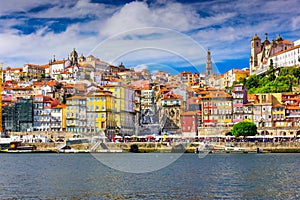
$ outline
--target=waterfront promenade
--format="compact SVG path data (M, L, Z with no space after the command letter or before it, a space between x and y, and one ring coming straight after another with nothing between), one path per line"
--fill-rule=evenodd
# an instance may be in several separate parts
M198 147L200 143L198 142L171 142L173 143L165 142L134 142L120 143L108 142L104 143L108 150L121 150L124 152L129 152L133 145L137 146L140 152L171 152L174 147L179 145L183 145L185 149L185 152L189 153L193 153L196 147ZM274 152L272 153L280 152L285 153L291 152L295 152L300 153L300 142L296 141L288 142L212 142L209 144L213 145L216 150L224 149L225 146L229 146L247 149L254 150L258 148L263 150L266 152ZM50 143L29 143L26 145L35 145L38 150L52 150L54 151L62 146L66 143L60 142L52 142ZM84 143L82 144L78 144L70 145L72 149L81 150L90 150L97 143ZM99 151L104 150L103 146L99 145L95 151Z
M231 137L219 138L213 137L208 139L207 137L197 138L171 138L173 139L167 138L165 142L162 139L158 141L154 139L150 139L145 137L141 140L117 140L114 142L109 142L109 140L104 141L104 145L99 145L94 149L96 142L91 140L92 136L90 135L79 136L90 138L90 142L90 143L77 144L71 145L72 149L79 150L89 150L93 149L94 151L105 150L103 147L112 150L121 150L124 152L129 152L133 145L137 145L139 152L170 152L177 145L182 144L187 152L194 152L196 147L200 145L202 141L209 142L216 150L221 149L227 146L249 149L253 150L258 148L270 152L300 152L300 139L297 137L286 137L269 139L270 137L261 138L257 140L255 139L244 139ZM67 138L72 138L79 135L68 131L66 132L57 133L51 132L44 132L24 133L18 132L20 133L11 133L11 135L22 136L24 145L33 145L37 147L37 150L49 150L54 151L66 145ZM35 138L42 137L50 139L47 143L37 139L33 140L24 139L34 135Z

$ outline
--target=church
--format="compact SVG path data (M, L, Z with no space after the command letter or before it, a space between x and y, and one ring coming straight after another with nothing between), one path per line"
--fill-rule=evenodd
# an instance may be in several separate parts
M276 39L270 42L268 38L268 34L266 32L264 41L262 41L256 33L251 40L251 44L250 67L250 75L254 74L259 75L264 74L268 70L271 62L275 68L294 66L299 66L299 62L300 56L299 52L300 46L300 39L294 42L287 40L283 39L279 34Z

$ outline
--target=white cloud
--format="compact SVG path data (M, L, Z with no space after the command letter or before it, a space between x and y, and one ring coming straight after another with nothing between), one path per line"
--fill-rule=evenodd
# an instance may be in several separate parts
M180 31L185 31L189 30L194 27L198 23L200 23L199 17L194 8L192 7L177 3L172 3L172 2L165 4L162 6L151 6L144 2L132 2L125 5L117 12L110 18L108 18L105 24L101 29L101 33L108 36L113 35L121 31L121 32L138 28L149 27L161 27L173 29Z
M136 65L138 66L134 67L135 71L138 71L139 72L143 70L148 69L148 66L144 64L140 65Z
M295 16L297 17L292 18L292 25L291 26L292 30L299 30L300 26L300 16Z

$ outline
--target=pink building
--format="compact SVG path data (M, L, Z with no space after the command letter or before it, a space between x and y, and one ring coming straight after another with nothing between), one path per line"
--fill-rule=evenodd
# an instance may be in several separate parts
M247 103L247 90L243 85L239 84L237 85L235 85L232 91L232 100L233 116L232 120L234 124L235 123L242 122L244 117L243 105Z

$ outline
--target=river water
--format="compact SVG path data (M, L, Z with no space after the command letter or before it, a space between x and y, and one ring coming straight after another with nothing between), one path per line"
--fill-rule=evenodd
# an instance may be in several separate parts
M300 199L300 154L227 154L221 155L211 154L201 159L195 154L184 154L168 166L161 169L146 173L128 173L108 167L90 154L0 154L0 199ZM127 161L132 162L129 154L127 154ZM111 159L117 159L112 154Z

